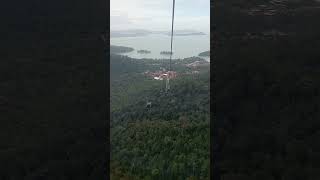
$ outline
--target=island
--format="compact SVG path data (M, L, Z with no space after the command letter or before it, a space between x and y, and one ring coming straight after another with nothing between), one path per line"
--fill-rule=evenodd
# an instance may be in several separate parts
M137 52L141 54L147 54L151 53L151 51L145 50L138 50Z
M135 30L120 30L116 31L114 30L110 32L110 36L111 38L128 37L134 37L145 36L151 34L152 34L152 32L147 30L141 30L137 29Z
M207 35L205 33L201 32L193 32L189 33L174 33L175 36L186 36L199 35Z
M210 51L204 51L206 52L202 52L197 56L204 57L210 57Z
M205 33L197 31L191 30L178 30L173 32L174 36L186 36L201 35L206 35ZM170 36L171 34L171 32L167 32L164 34L166 34Z
M188 64L196 62L204 62L205 63L206 62L205 59L204 59L200 57L194 56L192 57L184 58L182 62L185 64Z
M170 55L174 53L172 51L172 53L169 51L161 51L160 54L163 55Z
M134 51L134 49L130 47L119 46L111 45L110 46L110 53L116 54L119 53L126 53Z
M129 30L111 30L110 32L110 36L111 38L128 37L138 37L150 35L157 34L159 34L171 36L171 31L155 31L139 29L133 29ZM195 30L175 30L174 32L174 36L185 36L202 35L206 35L206 33L197 31Z

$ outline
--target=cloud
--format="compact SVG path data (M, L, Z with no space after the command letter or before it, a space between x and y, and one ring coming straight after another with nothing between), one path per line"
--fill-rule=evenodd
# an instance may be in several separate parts
M111 0L110 5L111 15L110 13L111 20L110 25L111 29L143 29L166 30L170 29L171 25L172 5L172 0ZM176 0L175 17L175 28L180 29L193 29L201 31L209 31L210 23L210 0Z
M132 25L133 22L132 21L128 16L128 14L124 12L118 11L113 11L113 12L110 16L110 25L111 29L120 29L124 27Z

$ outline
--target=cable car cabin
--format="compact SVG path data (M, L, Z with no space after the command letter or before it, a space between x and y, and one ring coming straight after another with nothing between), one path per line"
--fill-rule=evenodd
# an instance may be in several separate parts
M146 103L146 108L151 108L152 104L150 101Z

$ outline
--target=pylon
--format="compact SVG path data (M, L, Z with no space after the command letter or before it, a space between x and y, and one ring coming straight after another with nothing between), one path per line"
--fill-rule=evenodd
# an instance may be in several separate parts
M170 80L169 76L167 76L166 83L166 93L170 88L170 81L168 80Z

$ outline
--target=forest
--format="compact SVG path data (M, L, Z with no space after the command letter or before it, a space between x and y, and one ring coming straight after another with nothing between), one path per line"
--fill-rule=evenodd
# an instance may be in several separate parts
M164 86L163 82L147 79L140 73L146 70L159 69L159 66L152 66L154 60L146 60L142 62L125 56L112 55L110 60L111 67L114 67L114 71L110 71L118 74L111 80L111 120L110 124L111 128L111 179L115 180L120 179L140 180L149 179L209 179L210 166L209 165L210 146L209 127L210 118L209 89L209 80L210 78L208 68L203 68L200 74L182 76L171 81L171 89L167 95L163 90ZM180 67L181 72L189 70L183 66L183 60L175 65ZM146 107L146 102L152 102L151 107ZM118 73L117 67L121 68L121 74Z

